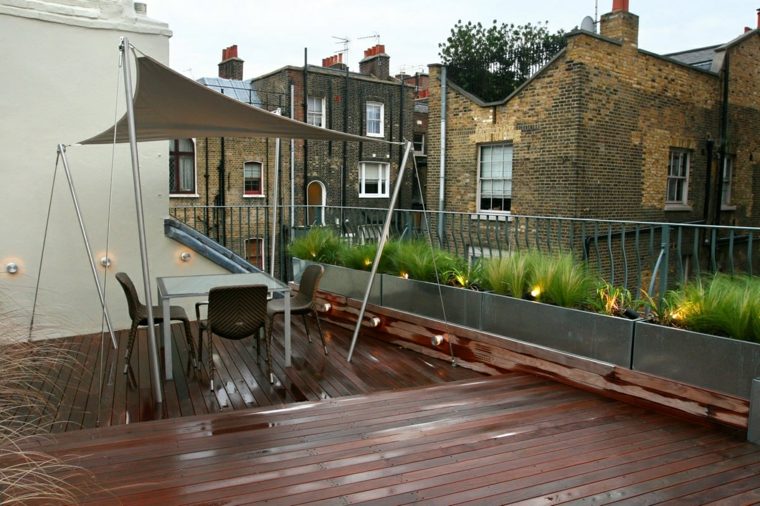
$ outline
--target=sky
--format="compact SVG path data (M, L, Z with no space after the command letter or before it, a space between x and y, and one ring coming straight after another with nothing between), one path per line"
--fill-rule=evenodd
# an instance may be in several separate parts
M595 17L595 8L599 16L611 10L612 0L374 0L215 0L145 0L149 17L168 23L173 35L170 41L170 67L194 79L217 76L223 48L237 44L239 57L244 60L244 79L257 77L286 65L303 66L305 48L309 64L321 65L322 59L348 48L343 61L356 72L364 50L377 43L384 44L390 58L391 74L425 72L428 64L439 62L439 43L444 42L457 20L477 22L489 25L494 21L518 24L545 22L550 30L573 30L587 16ZM630 11L639 16L639 48L661 54L724 43L743 33L745 25L756 29L758 22L756 10L760 5L757 0L629 0Z

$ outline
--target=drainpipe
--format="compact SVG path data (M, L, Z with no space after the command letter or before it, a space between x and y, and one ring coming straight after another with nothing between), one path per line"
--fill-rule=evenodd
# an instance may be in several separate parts
M226 246L226 201L225 188L226 184L225 149L225 138L221 136L220 143L220 162L218 167L219 179L219 191L216 205L219 206L219 214L222 216L219 224L219 238L222 245Z
M444 235L444 224L443 220L444 216L445 192L446 134L446 97L447 91L446 70L447 66L442 66L440 79L441 81L441 112L440 135L440 164L439 187L439 201L438 205L440 216L438 223L438 227L439 241Z
M719 152L719 166L716 172L715 207L713 224L718 225L720 220L721 207L722 201L722 187L723 171L726 161L728 138L728 125L729 121L728 114L729 86L729 55L727 50L724 59L722 100L721 109L720 141Z
M210 229L209 216L209 212L208 214L210 200L209 197L209 163L208 138L205 138L205 144L204 142L205 152L205 171L204 176L205 198L204 221L206 229L206 235L209 235Z
M703 215L703 222L707 225L709 217L710 198L711 186L711 173L714 142L709 135L706 141L706 156L707 158L705 180L705 191Z
M293 229L295 222L295 204L294 200L295 196L295 140L291 138L290 143L290 205L291 209L290 212L290 228ZM290 88L290 118L295 120L295 86L291 81Z
M303 86L303 112L304 122L308 122L308 79L308 67L307 48L304 48ZM304 158L303 163L303 202L304 206L308 205L308 192L307 188L308 182L308 140L303 140L303 147ZM308 225L308 208L305 207L305 224Z
M341 230L344 223L344 208L346 205L346 184L347 164L347 141L343 141L343 149L341 175ZM349 117L348 104L352 102L349 101L349 86L350 82L349 77L349 70L347 65L346 67L344 77L345 83L344 100L342 101L343 111L343 131L347 133L350 131L348 123Z

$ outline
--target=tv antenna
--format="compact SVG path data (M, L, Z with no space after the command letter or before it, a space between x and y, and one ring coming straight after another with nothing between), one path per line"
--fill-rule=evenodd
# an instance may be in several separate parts
M358 40L365 39L375 39L375 45L379 44L380 42L380 34L376 31L371 35L360 37L358 37Z
M348 51L349 51L349 47L351 40L347 37L332 36L333 39L336 39L336 44L342 44L343 48L340 50L336 52L336 54L340 54L342 53L347 55Z

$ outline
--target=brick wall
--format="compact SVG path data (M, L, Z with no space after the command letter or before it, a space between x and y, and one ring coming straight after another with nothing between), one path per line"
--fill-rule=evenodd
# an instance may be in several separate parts
M446 211L474 212L477 208L477 161L479 144L506 141L514 145L512 212L517 214L667 221L689 221L703 218L706 175L710 170L715 178L718 162L707 163L706 150L707 139L719 140L721 81L717 74L701 71L640 50L633 46L579 31L570 37L566 50L523 87L504 101L488 105L450 85L447 95L446 185L445 189ZM758 59L760 55L760 36L755 32L731 47L730 151L736 155L734 186L736 210L724 212L721 219L744 224L757 223L757 175L760 152ZM438 195L441 103L440 66L430 67L430 117L427 201L430 208L437 208ZM665 210L665 199L669 153L672 147L690 150L691 162L687 207Z

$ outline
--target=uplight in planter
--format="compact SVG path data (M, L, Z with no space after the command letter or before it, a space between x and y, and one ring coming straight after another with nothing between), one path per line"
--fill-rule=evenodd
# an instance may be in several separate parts
M405 279L409 279L409 274L406 272L401 272L400 275L401 278Z
M536 286L531 290L530 294L533 299L537 299L540 295L542 292L541 288L540 286Z
M368 259L370 258L365 258L363 263L364 263L365 266L370 266L372 264L372 260Z

